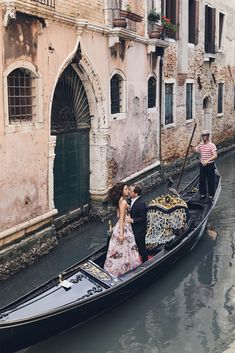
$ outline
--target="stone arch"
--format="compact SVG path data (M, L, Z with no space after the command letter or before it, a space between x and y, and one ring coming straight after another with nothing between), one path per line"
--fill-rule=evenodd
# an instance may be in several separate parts
M50 120L49 129L51 125L51 119L52 103L56 85L63 71L71 64L82 82L87 95L91 119L90 139L90 195L91 199L101 199L107 194L107 168L108 140L108 120L106 116L105 99L102 88L100 84L100 80L95 68L88 56L81 49L79 40L74 50L65 60L58 71L51 96L50 105ZM50 134L49 145L49 203L50 209L54 207L53 194L54 196L53 181L53 168L55 155L56 137L51 135ZM99 178L97 178L97 174L101 174Z

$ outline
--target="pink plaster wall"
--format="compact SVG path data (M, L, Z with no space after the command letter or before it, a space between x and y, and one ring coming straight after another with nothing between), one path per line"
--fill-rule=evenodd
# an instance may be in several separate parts
M18 224L33 218L49 211L48 194L48 160L49 146L50 124L50 102L52 98L54 87L57 81L59 73L63 71L66 59L76 46L77 40L76 30L56 23L50 23L49 28L44 28L38 36L37 50L33 60L36 67L43 77L43 105L42 109L43 119L43 124L37 127L29 125L22 130L20 127L14 132L6 132L4 127L3 100L3 95L1 94L0 112L1 116L0 123L0 218L0 231L10 228ZM5 66L0 65L0 91L3 85L2 78L3 68L7 69L8 66L17 60L24 61L31 61L32 57L31 53L21 52L15 59L14 54L14 47L5 55ZM53 51L49 52L49 46L53 47ZM2 38L0 35L0 42Z

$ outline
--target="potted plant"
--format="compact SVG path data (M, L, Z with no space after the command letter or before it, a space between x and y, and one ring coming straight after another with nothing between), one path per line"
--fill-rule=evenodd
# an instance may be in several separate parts
M117 18L113 19L113 27L117 27L126 28L127 26L127 20L124 18Z
M149 37L152 38L156 38L160 39L162 34L162 27L159 22L160 22L161 17L159 12L158 12L154 9L153 9L149 12L148 16L149 26L150 24L149 33Z
M177 32L178 28L178 26L172 23L169 17L168 19L166 16L162 16L161 21L163 29L164 32L166 36L173 38L175 38L175 33Z
M142 22L143 18L143 17L133 12L132 13L132 8L130 4L126 4L125 6L125 10L120 10L120 16L126 18L135 22Z
M130 4L126 4L125 8L126 6L126 11L131 12L131 8L132 9Z

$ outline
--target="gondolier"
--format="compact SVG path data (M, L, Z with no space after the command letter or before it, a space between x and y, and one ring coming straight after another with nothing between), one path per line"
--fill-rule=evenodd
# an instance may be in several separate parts
M210 133L207 129L202 132L202 142L195 147L191 145L192 150L200 154L200 171L199 188L200 194L202 199L206 198L207 190L207 186L208 188L209 200L213 200L215 192L215 180L214 182L215 174L215 169L214 162L217 157L217 149L215 144L210 141Z

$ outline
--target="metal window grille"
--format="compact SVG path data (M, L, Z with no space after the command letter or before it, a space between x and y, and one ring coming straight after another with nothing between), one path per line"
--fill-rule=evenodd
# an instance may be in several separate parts
M173 123L173 84L165 84L165 124L169 124Z
M112 77L111 82L111 114L113 114L120 113L121 109L121 84L122 78L117 74L116 74Z
M186 119L188 120L193 119L193 84L191 83L187 83L186 86Z
M9 74L7 79L8 87L8 100L9 122L12 123L17 123L25 121L31 121L33 118L33 114L35 110L35 95L34 78L28 70L22 69L16 69Z
M223 112L223 92L224 84L222 83L218 83L218 114L224 113Z
M154 77L150 77L148 81L148 108L152 108L156 106L156 79Z
M33 0L36 1L38 3L42 4L49 7L54 8L55 6L55 0Z

